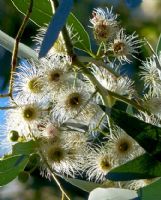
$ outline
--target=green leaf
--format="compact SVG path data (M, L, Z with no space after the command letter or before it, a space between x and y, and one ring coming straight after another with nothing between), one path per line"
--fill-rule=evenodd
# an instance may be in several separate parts
M161 34L160 34L157 45L156 50L156 52L158 55L161 50Z
M151 124L147 123L144 122L135 117L131 116L128 114L122 111L115 109L111 109L104 106L101 106L102 108L118 126L122 128L125 132L133 138L152 156L156 159L160 161L161 161L161 128Z
M19 155L17 156L12 157L5 159L1 159L0 162L0 186L2 186L9 183L10 182L18 176L19 172L24 170L25 166L26 166L28 161L28 157L23 155Z
M67 23L68 25L73 27L73 30L74 34L78 34L77 37L78 37L80 41L75 44L74 46L79 49L83 50L87 52L91 52L91 51L90 39L88 33L86 31L83 26L77 18L71 13L68 18Z
M46 0L34 0L33 10L30 18L36 25L40 26L44 26L45 23L49 23L53 14L52 13L52 9L50 3L50 1ZM30 0L11 0L15 7L23 14L25 14L27 11L29 6Z
M124 181L142 179L149 179L161 176L161 163L153 158L148 154L146 153L126 163L111 170L106 176L106 178L115 181Z
M101 184L99 184L95 183L82 180L70 178L65 178L66 181L79 188L87 192L90 192L94 189L98 187L101 187Z
M16 143L16 144L12 146L12 155L20 155L20 154L24 155L28 155L34 153L35 153L36 146L36 142L32 140L27 142L22 142Z
M138 193L141 198L141 200L150 200L154 199L157 200L161 199L161 179L157 180L159 181L156 181L153 183L147 186L140 189L139 189Z
M50 21L53 15L52 10L50 4L48 0L35 0L34 3L33 10L30 18L33 22L39 26L44 26L44 24L48 24ZM76 42L78 43L74 44L75 47L84 51L90 54L91 50L91 48L89 36L83 26L77 18L71 13L68 18L67 20L67 24L70 26L72 26L74 30L73 29L74 34L78 33L80 34L76 36L79 37L79 38L81 42ZM11 0L14 5L21 13L25 14L28 8L29 4L29 0Z

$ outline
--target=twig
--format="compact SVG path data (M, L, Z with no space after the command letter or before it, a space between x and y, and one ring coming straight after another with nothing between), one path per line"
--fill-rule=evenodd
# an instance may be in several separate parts
M90 62L98 66L100 66L108 71L114 76L117 78L118 77L120 77L120 74L115 71L105 63L101 60L99 60L101 59L97 60L91 57L84 56L80 56L78 57L81 62Z
M5 110L14 109L18 107L16 106L6 106L4 107L0 107L0 110Z
M50 172L54 180L58 186L62 193L62 196L66 197L68 200L71 200L63 189L61 185L53 171L48 162L46 159L45 155L43 153L39 144L39 142L37 142L37 147L38 145L39 152L43 160ZM29 129L34 140L37 141L37 139L32 132L30 126L28 126Z
M125 97L121 95L111 91L107 90L106 90L108 94L117 99L121 101L131 105L137 109L143 112L147 112L145 113L150 114L150 112L145 108L136 103L130 99L128 99Z
M7 94L0 94L0 98L5 98L10 96L9 93L5 93Z
M20 40L21 40L21 37L28 22L30 16L32 12L33 4L33 0L30 0L30 4L28 10L20 27L16 37L15 39L15 43L12 56L11 67L10 79L9 90L9 95L11 98L12 100L13 98L13 93L12 95L13 89L13 84L14 80L13 73L15 72L17 63L18 48Z

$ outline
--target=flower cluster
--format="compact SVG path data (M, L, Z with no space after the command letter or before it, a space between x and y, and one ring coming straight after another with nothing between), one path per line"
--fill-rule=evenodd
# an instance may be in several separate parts
M142 41L138 39L138 35L134 33L132 35L128 35L126 34L124 29L120 27L119 23L117 19L117 15L113 14L112 9L111 7L110 11L107 7L106 11L100 8L93 10L93 17L89 20L92 24L91 28L93 29L94 38L95 38L98 43L99 44L103 44L105 53L110 53L113 58L114 56L114 60L118 60L121 64L125 62L130 62L130 58L128 57L132 56L135 57L134 54L138 53L138 49L140 48Z
M139 144L113 122L110 124L109 116L106 116L99 106L99 104L104 104L104 100L98 92L96 85L92 84L91 80L74 65L71 58L67 55L62 35L60 34L56 43L45 58L43 58L38 61L31 60L23 61L14 74L15 81L13 87L14 95L11 104L14 108L6 113L7 122L3 129L8 133L8 137L11 141L11 145L17 142L35 140L37 143L37 152L40 157L40 166L41 174L47 177L51 176L51 170L62 176L77 177L81 176L88 180L108 184L109 183L106 179L106 174L115 167L125 163L134 158L144 153L144 151ZM136 93L133 86L133 81L126 76L119 73L119 66L126 62L131 62L130 56L134 57L142 43L136 34L127 35L124 29L120 27L117 15L113 14L113 10L108 8L105 10L98 8L93 11L90 21L92 25L93 35L99 47L97 54L103 61L105 65L109 65L111 70L95 62L90 62L86 66L104 90L112 92L129 100L135 97ZM145 99L144 103L152 113L156 114L159 110L160 103L159 98L160 90L158 86L160 85L160 69L157 67L161 59L159 55L157 62L155 56L143 63L143 67L142 77L145 81L145 87L149 89L149 96ZM120 184L109 182L113 185L136 189L137 182ZM41 44L46 28L43 27L35 38L38 45ZM114 106L117 100L111 96L107 96L109 107ZM80 34L72 34L72 28L68 28L72 42L77 42L74 38ZM137 117L142 119L147 116L138 115ZM37 51L40 51L38 46ZM116 72L112 74L111 71ZM156 123L151 121L149 123Z

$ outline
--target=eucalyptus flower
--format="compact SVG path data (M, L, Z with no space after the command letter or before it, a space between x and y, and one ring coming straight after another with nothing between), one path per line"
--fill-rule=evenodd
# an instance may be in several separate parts
M137 34L134 32L133 34L129 35L128 35L124 33L124 29L121 29L117 34L115 38L111 44L110 49L113 53L116 58L122 63L122 62L126 62L130 63L130 56L135 57L135 56L133 55L138 53L138 49L142 46L142 41L137 38L139 38Z
M117 15L113 14L113 10L112 8L110 9L106 8L106 10L100 9L102 8L97 8L96 10L95 8L92 14L93 16L90 20L90 21L92 24L91 28L93 29L93 33L95 38L98 42L105 42L105 44L108 40L112 39L116 32L118 28L117 17Z

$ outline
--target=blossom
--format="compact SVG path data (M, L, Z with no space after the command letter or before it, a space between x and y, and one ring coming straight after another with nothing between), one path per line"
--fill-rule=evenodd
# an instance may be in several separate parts
M124 29L121 29L117 34L113 41L110 45L110 49L113 53L116 58L122 63L122 62L126 62L130 63L129 55L130 56L135 57L134 54L138 53L138 50L141 46L142 41L138 39L138 35L134 33L131 35L127 35L124 33Z
M142 80L144 80L144 83L145 89L148 89L148 93L152 96L159 96L161 92L161 77L161 73L158 67L157 68L158 63L156 62L156 58L153 56L149 58L146 61L142 62L142 66L140 67L142 70L140 74ZM161 56L160 54L159 59L161 62Z
M52 111L53 115L58 121L63 122L69 119L74 119L76 118L86 120L90 120L93 115L95 114L97 105L96 105L91 101L90 100L92 93L90 93L90 91L82 87L78 87L70 88L68 87L57 96L57 103Z
M160 96L156 96L144 95L144 98L143 103L142 103L145 108L155 115L158 115L158 117L161 113L161 101Z
M133 81L132 81L126 76L121 76L117 78L111 75L106 69L102 69L95 65L93 67L93 73L97 79L102 85L103 86L107 89L116 93L121 94L119 95L124 95L129 96L129 94L132 95L134 94Z
M42 143L40 148L46 160L53 170L54 170L58 173L68 176L75 177L76 174L80 172L78 171L82 169L81 168L83 161L83 152L82 154L83 148L82 151L79 147L77 150L77 147L70 146L70 144L66 145L63 141L57 142L48 142ZM47 176L50 176L51 172L49 172L45 165L45 164L42 159L42 172L41 170L42 176L45 172L46 170Z
M121 128L117 127L115 127L112 132L112 134L108 136L108 141L106 144L108 148L109 148L111 153L114 157L116 159L121 163L124 163L131 159L136 157L143 153L143 151L141 147L137 144L135 140L125 133Z
M86 153L86 162L84 168L86 172L87 178L90 180L94 180L97 182L102 182L106 180L105 176L110 170L116 166L117 162L117 161L113 159L113 155L110 153L109 149L108 149L103 146L98 146L100 147L90 148L89 147L89 151L87 155Z
M98 42L106 42L112 38L115 34L117 30L117 23L116 18L117 20L117 15L115 15L112 13L113 9L111 7L110 11L107 7L105 12L102 8L98 8L94 10L92 14L93 16L94 17L90 19L90 21L92 24L91 28L93 29L93 33L95 38Z
M74 76L72 72L70 71L71 63L68 57L65 56L62 58L58 56L50 56L49 58L43 59L39 67L41 72L43 75L43 79L46 84L46 91L51 94L50 97L56 95L63 90L65 86L69 83L73 81L72 77Z
M44 88L44 82L42 76L42 74L38 68L39 64L34 62L35 61L31 60L24 63L18 67L18 72L15 73L14 90L14 91L16 98L17 103L21 103L22 101L20 100L24 99L22 100L26 99L26 101L31 101L36 98L42 99L45 94L46 94Z

